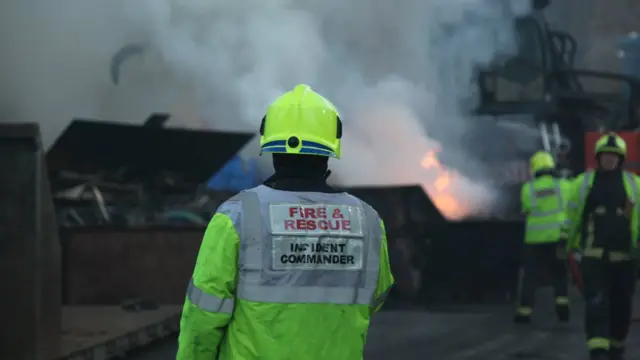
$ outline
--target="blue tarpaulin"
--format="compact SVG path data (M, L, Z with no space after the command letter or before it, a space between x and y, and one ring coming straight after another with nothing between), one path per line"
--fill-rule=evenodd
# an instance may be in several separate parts
M229 191L239 191L251 188L259 184L256 165L254 160L242 160L239 156L235 156L224 165L222 169L217 172L207 183L207 187L212 190Z

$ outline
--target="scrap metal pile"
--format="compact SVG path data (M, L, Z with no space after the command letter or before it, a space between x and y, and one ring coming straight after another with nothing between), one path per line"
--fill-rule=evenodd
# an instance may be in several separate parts
M149 224L205 224L206 218L220 200L215 198L218 194L199 191L204 183L215 173L252 138L251 134L167 128L162 127L170 116L165 114L152 114L143 125L137 125L79 119L73 120L47 153L47 162L58 222L63 227L88 226L135 226ZM219 194L224 199L229 194Z

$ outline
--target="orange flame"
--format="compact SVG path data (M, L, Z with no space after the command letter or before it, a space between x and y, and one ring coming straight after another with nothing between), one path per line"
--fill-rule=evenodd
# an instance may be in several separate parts
M428 193L435 205L446 218L452 220L464 218L470 211L460 204L453 193L452 186L457 178L461 175L456 172L445 168L441 164L438 158L438 154L439 150L429 150L422 159L421 164L422 168L429 171L431 175L430 177L431 181L422 185L427 193Z

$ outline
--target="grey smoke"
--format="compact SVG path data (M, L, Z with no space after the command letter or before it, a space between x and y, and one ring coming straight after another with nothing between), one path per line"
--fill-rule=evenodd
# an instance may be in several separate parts
M472 178L457 177L451 189L473 210L487 205L493 190L484 183L481 168L461 146L473 120L465 112L476 97L472 74L476 66L489 63L497 54L510 54L516 47L511 19L528 11L528 0L409 0L399 1L377 0L269 0L143 0L96 3L68 0L63 4L50 0L11 0L1 5L2 43L10 56L2 56L3 79L0 90L15 118L42 122L50 142L74 115L89 116L124 121L141 121L151 110L181 111L182 125L231 130L256 131L267 104L279 94L302 82L309 84L336 103L345 122L343 160L332 162L333 180L343 185L408 184L432 184L436 176L419 166L426 152L436 147L449 154L448 166ZM141 41L152 49L141 59L134 60L123 69L121 85L115 86L109 80L109 58L124 44Z
M173 111L190 112L189 87L166 72L162 63L152 53L147 56L132 59L122 70L122 76L126 78L124 86L115 86L110 79L109 67L112 55L126 43L146 40L146 34L125 16L123 2L115 1L102 2L98 1L66 0L62 3L51 0L5 0L0 3L0 122L40 122L45 145L49 147L74 116L134 123L141 123L153 111ZM193 126L199 125L188 121L186 125Z
M487 0L450 1L446 0L390 2L381 0L325 1L238 1L234 2L190 0L180 2L149 0L143 9L140 2L131 3L130 14L137 14L138 21L146 25L152 41L172 69L195 84L203 109L211 109L211 117L218 127L256 129L269 101L300 82L309 83L332 100L342 109L346 132L343 159L332 164L336 181L342 185L433 184L437 178L419 165L425 153L434 147L448 147L447 152L454 152L469 128L466 102L474 101L473 73L477 65L488 64L497 54L508 54L515 49L512 19L528 11L527 1L498 2ZM491 190L482 181L480 171L474 171L474 181L455 176L454 192L473 208L485 206ZM450 166L468 171L480 169L465 153L449 157L458 161Z

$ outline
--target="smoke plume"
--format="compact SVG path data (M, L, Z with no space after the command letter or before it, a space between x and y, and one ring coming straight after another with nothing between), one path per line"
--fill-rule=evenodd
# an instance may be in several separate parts
M40 123L45 143L49 146L74 116L96 117L102 115L113 115L107 105L112 98L113 88L110 84L107 71L110 55L128 39L120 10L106 2L90 2L78 0L70 0L64 3L48 0L7 0L0 3L0 42L2 49L0 56L0 121L27 121ZM149 114L145 113L140 118L126 117L113 119L124 121L141 120ZM120 111L124 114L138 105L130 105ZM144 97L136 101L142 102L147 101Z
M527 0L411 0L399 1L377 0L234 0L156 0L114 1L101 3L67 0L64 5L50 0L11 0L0 5L2 43L7 53L0 58L2 68L0 94L8 105L5 113L26 121L40 121L50 142L73 116L87 116L122 121L141 121L150 111L182 111L185 119L181 125L255 132L269 102L298 83L307 83L337 104L345 124L343 159L332 162L333 181L341 185L423 184L429 189L443 174L421 166L426 153L436 150L447 155L448 176L454 180L448 188L467 210L465 214L487 205L493 189L484 182L481 167L462 144L473 120L466 114L474 100L473 72L477 65L487 64L497 55L515 51L512 19L529 11ZM110 58L123 44L141 42L150 50L126 69L121 86L110 84L108 70Z

